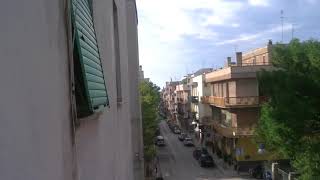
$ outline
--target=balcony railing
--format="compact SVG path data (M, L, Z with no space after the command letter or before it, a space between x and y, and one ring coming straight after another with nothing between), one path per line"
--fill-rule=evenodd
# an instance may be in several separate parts
M266 97L260 96L254 96L236 97L224 97L208 96L205 96L201 97L201 102L205 104L210 104L214 105L218 107L242 107L255 106L259 106L261 103L266 101Z
M231 137L248 136L252 136L254 133L254 128L252 127L247 127L243 128L237 127L227 127L216 121L213 121L213 124L214 128L217 132L219 134L226 137Z

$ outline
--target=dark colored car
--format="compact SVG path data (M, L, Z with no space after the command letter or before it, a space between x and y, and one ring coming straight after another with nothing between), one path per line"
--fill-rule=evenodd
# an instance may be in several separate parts
M200 166L203 167L212 167L214 166L214 162L212 157L209 155L207 154L203 154L199 157L198 161Z
M192 138L188 137L186 137L183 141L184 146L194 146L194 144L192 140Z
M178 137L179 140L182 141L187 137L187 134L185 133L181 133Z
M197 161L199 159L201 155L209 155L208 151L204 148L196 148L193 152L193 156Z

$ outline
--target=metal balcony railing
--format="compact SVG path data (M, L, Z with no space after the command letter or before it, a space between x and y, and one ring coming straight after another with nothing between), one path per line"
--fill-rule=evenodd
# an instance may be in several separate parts
M255 106L259 106L261 103L266 101L266 97L258 96L254 96L236 97L224 97L208 96L204 96L202 97L201 98L201 102L205 104L211 104L220 107L237 107Z

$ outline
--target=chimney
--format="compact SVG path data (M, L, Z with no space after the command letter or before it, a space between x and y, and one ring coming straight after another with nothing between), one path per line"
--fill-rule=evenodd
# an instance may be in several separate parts
M242 66L242 52L236 52L236 56L237 66Z
M231 57L227 57L227 62L229 67L231 64Z
M231 66L231 57L227 57L227 62L225 63L225 67L227 67Z
M267 63L271 63L272 61L272 57L271 59L272 55L271 57L272 52L272 48L273 44L272 46L272 40L270 39L267 46L267 52L268 50L267 56L267 60L268 58Z

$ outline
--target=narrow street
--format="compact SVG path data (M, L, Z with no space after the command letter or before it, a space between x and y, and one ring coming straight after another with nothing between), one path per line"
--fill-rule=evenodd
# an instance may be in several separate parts
M216 167L212 168L204 168L200 167L197 161L193 158L192 153L195 147L185 147L182 142L178 141L178 135L172 133L167 125L165 121L162 121L159 126L160 126L161 135L165 137L166 146L158 148L158 155L160 166L160 170L165 180L212 180L216 179L225 180L229 179L236 180L249 179L245 178L239 176L232 173L230 174L225 172L220 168Z

